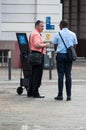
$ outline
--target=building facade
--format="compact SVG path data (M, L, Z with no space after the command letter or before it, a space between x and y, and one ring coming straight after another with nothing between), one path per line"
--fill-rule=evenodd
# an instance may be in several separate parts
M59 28L59 22L62 18L62 5L60 2L60 0L52 0L54 1L46 0L42 0L44 1L38 0L4 0L0 0L0 66L7 66L7 62L8 52L10 49L12 56L12 67L19 67L20 65L20 61L19 50L16 37L16 32L23 32L27 33L27 36L29 36L30 32L34 29L34 25L35 21L39 19L44 21L45 23L45 27L43 35L44 40L47 41L45 40L51 41L53 35Z
M62 12L63 16L61 16L65 19L68 19L69 23L69 28L77 34L78 39L79 43L76 49L77 49L77 53L79 57L86 57L86 0L61 0L61 2L63 6Z

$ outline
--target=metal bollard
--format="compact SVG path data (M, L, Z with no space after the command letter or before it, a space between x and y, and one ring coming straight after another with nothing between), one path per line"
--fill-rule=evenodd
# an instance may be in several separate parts
M9 51L8 54L8 80L11 80L11 51Z
M51 81L52 77L52 69L51 62L52 54L50 50L49 52L49 78Z

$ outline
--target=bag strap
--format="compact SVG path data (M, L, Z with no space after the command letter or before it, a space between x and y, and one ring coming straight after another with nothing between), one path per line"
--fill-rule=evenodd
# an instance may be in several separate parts
M63 43L66 49L67 49L67 47L59 31L59 36L60 36Z

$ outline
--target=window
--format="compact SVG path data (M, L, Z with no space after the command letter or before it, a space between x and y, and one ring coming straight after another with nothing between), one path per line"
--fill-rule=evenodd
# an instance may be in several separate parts
M8 60L8 50L0 50L0 67L5 67L9 64L7 64Z

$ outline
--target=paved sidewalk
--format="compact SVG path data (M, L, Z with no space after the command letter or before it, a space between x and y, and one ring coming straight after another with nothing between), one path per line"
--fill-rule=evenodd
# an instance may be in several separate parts
M27 98L26 94L26 90L24 89L23 93L21 96L17 95L16 90L19 85L20 85L19 81L20 77L20 69L13 69L12 72L12 81L8 80L7 74L8 74L6 69L0 69L0 130L86 130L86 63L85 61L83 62L75 62L73 66L72 75L73 79L72 96L72 100L68 102L66 100L65 86L64 89L64 100L62 101L55 101L53 97L57 95L57 74L56 69L52 69L52 80L49 80L49 70L44 70L42 85L40 89L40 93L46 96L44 97L46 98L42 99Z

